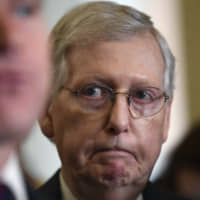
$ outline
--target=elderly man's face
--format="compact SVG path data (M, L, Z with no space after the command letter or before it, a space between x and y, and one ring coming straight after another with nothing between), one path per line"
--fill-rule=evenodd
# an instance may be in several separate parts
M0 0L0 141L3 142L13 141L14 143L19 142L30 129L38 116L45 101L49 84L50 67L48 61L48 53L46 29L41 15L40 6L40 0Z
M48 111L48 121L42 125L45 134L49 137L53 137L58 149L62 162L62 168L65 181L71 186L84 182L106 185L110 187L121 186L136 184L144 184L148 179L155 162L159 154L162 144L166 139L167 135L170 107L170 103L166 104L160 112L153 116L147 117L133 118L130 113L126 95L118 94L112 106L108 108L105 106L106 111L102 111L98 106L103 104L98 97L103 92L96 89L85 89L85 94L92 97L97 95L97 102L91 102L90 97L81 100L74 94L68 90L62 90L50 107ZM102 43L95 45L73 48L69 55L69 66L70 64L69 77L65 83L65 87L76 90L88 84L96 84L111 88L119 92L129 91L132 87L148 86L163 89L163 84L164 62L158 46L150 33L134 36L130 41L115 41ZM50 123L47 129L43 125Z

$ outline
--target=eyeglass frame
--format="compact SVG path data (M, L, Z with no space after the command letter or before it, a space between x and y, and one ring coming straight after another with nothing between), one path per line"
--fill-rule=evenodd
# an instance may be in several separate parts
M111 87L103 86L99 84L100 85L93 83L89 83L91 84L87 84L81 87L76 90L74 90L71 88L63 86L62 85L61 90L65 90L70 92L77 97L83 96L80 92L85 86L92 85L106 89L109 93L110 94L109 96L113 106L114 103L116 98L116 95L121 94L125 95L127 96L127 100L129 108L129 111L132 117L135 118L142 118L153 116L160 112L164 106L168 101L170 98L170 96L166 94L167 93L158 88L150 86L146 86L136 87L135 90L137 89L144 88L152 88L160 91L162 96L163 98L164 96L164 102L160 109L156 112L151 115L146 116L142 115L135 117L137 116L133 116L133 113L135 112L131 111L130 105L131 103L130 97L131 99L131 94L130 90L127 92L120 92L114 91Z

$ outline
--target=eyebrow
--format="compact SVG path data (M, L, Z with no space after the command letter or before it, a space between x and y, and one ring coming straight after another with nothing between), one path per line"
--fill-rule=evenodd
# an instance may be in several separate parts
M116 84L114 79L105 77L105 75L97 74L95 74L91 73L86 76L87 81L89 80L93 81L92 80L98 81L96 82L102 83L112 88L115 88ZM155 86L151 84L146 79L142 79L142 80L135 77L135 78L131 80L130 86L133 87L140 87Z

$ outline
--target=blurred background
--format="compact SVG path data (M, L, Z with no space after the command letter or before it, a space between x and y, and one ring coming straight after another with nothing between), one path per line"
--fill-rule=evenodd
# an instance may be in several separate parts
M154 23L167 40L176 58L176 84L175 93L171 116L171 122L168 141L164 145L159 159L153 172L151 179L156 180L163 172L168 165L168 161L172 153L177 146L184 138L189 127L194 123L200 119L200 108L199 104L200 100L200 86L199 82L200 76L199 57L200 37L200 11L199 13L200 4L200 0L117 0L117 2L135 7L151 16ZM37 122L30 136L29 136L20 150L22 163L26 172L38 183L42 183L48 179L60 166L60 162L54 145L45 138L40 131ZM48 30L50 31L54 25L63 14L78 4L85 2L85 0L44 0L43 7L48 26Z

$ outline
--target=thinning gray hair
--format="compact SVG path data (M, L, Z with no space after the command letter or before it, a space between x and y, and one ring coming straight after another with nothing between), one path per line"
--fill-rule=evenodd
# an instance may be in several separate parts
M66 79L68 74L67 51L71 48L75 46L88 45L108 41L120 41L127 40L132 37L137 33L148 31L153 35L159 46L165 63L164 82L164 90L169 96L173 96L174 80L174 75L175 59L165 39L154 26L149 16L131 7L122 5L108 1L100 1L96 2L91 2L80 5L64 15L55 26L50 36L52 43L52 58L54 69L54 78L52 96L56 95Z

